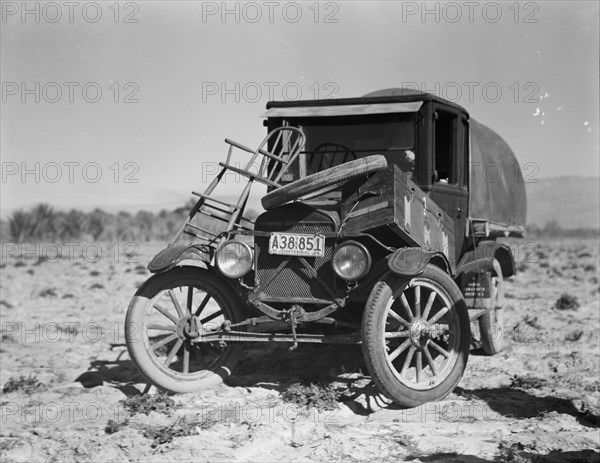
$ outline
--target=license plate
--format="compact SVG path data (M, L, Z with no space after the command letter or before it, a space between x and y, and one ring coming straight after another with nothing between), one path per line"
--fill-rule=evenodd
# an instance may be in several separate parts
M321 257L324 256L325 239L324 235L311 234L272 233L269 242L269 254L296 256Z

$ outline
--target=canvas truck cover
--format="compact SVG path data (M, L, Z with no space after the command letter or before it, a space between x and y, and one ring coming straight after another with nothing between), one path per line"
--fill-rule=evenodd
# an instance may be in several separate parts
M472 220L480 220L489 222L493 225L507 228L514 231L524 230L527 206L524 181L518 161L508 144L494 131L470 118L471 150L471 173L469 215Z

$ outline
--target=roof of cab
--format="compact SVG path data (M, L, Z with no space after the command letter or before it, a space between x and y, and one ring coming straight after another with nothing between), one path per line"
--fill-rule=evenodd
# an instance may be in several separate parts
M368 93L361 97L332 99L310 100L284 101L269 101L266 106L267 109L276 108L308 107L325 106L356 105L387 103L397 103L423 101L432 101L444 104L455 108L462 111L468 116L468 112L462 107L452 102L438 97L432 94L408 88L389 88Z

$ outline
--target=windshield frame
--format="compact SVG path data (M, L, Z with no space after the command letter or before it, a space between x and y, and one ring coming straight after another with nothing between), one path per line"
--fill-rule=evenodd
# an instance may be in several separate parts
M343 116L295 117L268 119L269 131L281 125L301 128L307 137L307 141L296 162L290 168L282 183L287 183L352 160L378 154L383 155L388 160L388 164L398 165L403 170L407 169L414 170L416 153L419 142L419 112L404 112L402 113L370 114ZM325 162L315 162L313 157L316 148L325 144L332 144L348 148L348 155L344 157L343 149L335 146L325 147L322 155L332 158ZM327 132L335 133L329 141L325 138ZM407 165L407 158L411 159L412 167ZM328 127L325 131L318 131L322 127ZM354 139L353 134L364 137ZM314 132L311 137L311 127Z

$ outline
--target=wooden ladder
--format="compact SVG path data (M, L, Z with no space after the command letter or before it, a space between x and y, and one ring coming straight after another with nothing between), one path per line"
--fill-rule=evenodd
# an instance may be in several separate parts
M234 233L240 230L250 231L255 223L242 216L248 201L252 185L255 181L273 188L281 187L281 179L289 167L294 163L304 146L305 136L299 128L284 126L275 129L268 133L257 149L253 150L239 143L229 139L224 139L229 146L226 162L218 164L222 168L203 193L191 192L199 198L178 230L174 238L168 245L172 246L182 234L190 235L202 241L215 250L222 241L228 239ZM229 203L214 197L214 193L227 171L231 171L245 177L247 181L236 203ZM210 230L206 225L198 224L191 223L197 215L220 221L226 224L223 230L219 231ZM232 164L232 156L235 148L252 154L251 158L242 168Z

